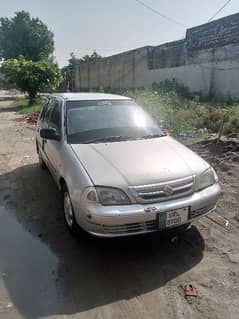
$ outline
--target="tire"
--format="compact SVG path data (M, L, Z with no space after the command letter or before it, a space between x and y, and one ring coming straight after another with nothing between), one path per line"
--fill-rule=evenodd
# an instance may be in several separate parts
M72 235L77 235L78 233L78 229L79 229L78 225L76 221L74 212L70 197L69 193L66 186L64 184L62 192L63 201L63 205L64 217L66 225L68 229Z
M175 231L179 233L183 233L189 231L190 231L191 227L191 223L188 223L177 227L175 227Z

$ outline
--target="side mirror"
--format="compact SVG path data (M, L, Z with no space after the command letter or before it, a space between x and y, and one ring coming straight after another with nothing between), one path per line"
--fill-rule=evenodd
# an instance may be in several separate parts
M61 136L57 133L55 129L51 128L45 128L40 130L40 135L41 137L46 139L59 141L61 138Z

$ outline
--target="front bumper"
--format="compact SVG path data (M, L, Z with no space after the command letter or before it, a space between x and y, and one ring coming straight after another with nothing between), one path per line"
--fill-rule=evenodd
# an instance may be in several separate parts
M76 219L82 228L93 235L101 237L115 237L140 234L159 231L158 218L160 213L187 207L189 208L189 214L187 222L185 224L189 223L205 215L215 211L217 202L221 194L221 189L218 183L217 183L199 192L196 192L186 197L150 204L137 204L114 206L93 205L89 207L81 209L80 216L81 217Z

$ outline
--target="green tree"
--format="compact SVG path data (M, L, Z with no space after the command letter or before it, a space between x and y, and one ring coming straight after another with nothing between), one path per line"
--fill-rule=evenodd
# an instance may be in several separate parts
M101 57L103 56L99 55L95 50L91 55L85 55L81 58L79 59L80 63L91 62L95 62L103 58Z
M57 64L50 61L39 61L35 62L30 60L26 60L24 57L20 56L19 59L13 59L5 60L2 65L1 70L4 76L4 80L9 84L15 84L16 88L23 92L27 92L29 97L29 104L32 104L35 100L38 94L47 90L53 90L61 83L63 79L60 71Z
M14 18L0 18L0 53L3 58L6 59L18 58L21 55L30 60L37 61L43 59L48 59L52 54L54 49L54 45L53 34L43 22L38 18L31 18L29 13L24 11L19 11L21 12L16 12Z
M70 58L68 61L68 65L67 66L62 69L64 70L68 70L68 73L72 75L74 71L77 66L83 63L94 62L98 61L98 60L102 59L102 56L100 55L95 51L90 55L85 55L80 58L77 58L75 54L72 52L71 51Z

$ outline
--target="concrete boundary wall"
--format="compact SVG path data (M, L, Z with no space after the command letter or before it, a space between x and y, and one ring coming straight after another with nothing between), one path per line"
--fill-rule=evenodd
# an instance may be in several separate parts
M187 30L185 39L168 43L153 47L149 46L140 48L104 58L94 63L87 63L81 64L75 72L74 85L74 91L90 91L102 89L119 90L142 88L147 87L151 87L153 83L159 83L166 80L176 80L181 84L187 87L191 92L206 95L213 95L222 98L226 98L239 99L239 14L235 14L230 16Z

